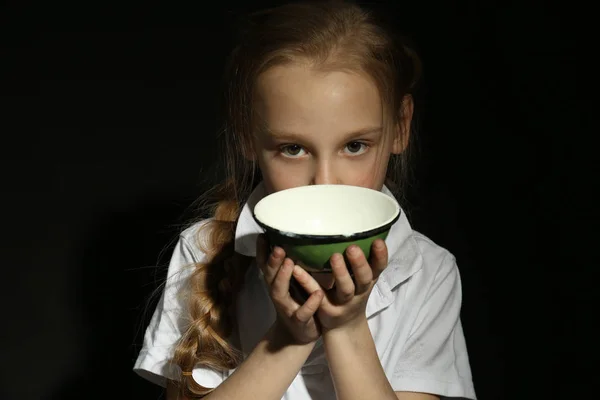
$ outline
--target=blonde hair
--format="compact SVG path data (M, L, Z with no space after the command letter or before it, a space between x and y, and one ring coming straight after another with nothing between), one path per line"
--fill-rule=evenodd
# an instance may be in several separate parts
M197 265L189 281L189 326L177 345L173 360L184 372L191 371L194 367L201 366L220 371L236 368L242 360L239 350L228 340L235 327L235 300L243 282L250 260L235 253L233 245L237 220L242 206L255 186L257 167L249 155L252 150L252 137L256 126L252 107L257 76L273 66L307 60L316 67L325 70L349 70L364 73L376 83L385 109L384 114L388 127L397 124L403 117L403 100L413 92L420 73L419 59L401 38L392 37L372 15L354 4L336 0L330 1L292 3L256 13L250 17L248 25L242 30L239 45L232 51L226 70L226 121L222 137L224 146L226 180L201 198L212 205L213 216L198 235L206 235L204 251L209 261ZM408 150L390 160L387 183L397 196L402 193L402 185L406 178ZM189 374L184 374L180 384L181 393L190 398L202 398L213 389L198 385Z

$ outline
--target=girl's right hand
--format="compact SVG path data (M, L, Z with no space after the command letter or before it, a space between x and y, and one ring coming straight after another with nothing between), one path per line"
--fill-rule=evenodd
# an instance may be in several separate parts
M296 342L300 344L308 344L316 341L322 335L315 316L324 297L324 293L321 289L314 291L303 304L299 304L290 294L290 284L292 276L299 276L298 282L303 286L310 284L301 278L306 275L301 274L300 267L295 265L291 259L287 258L284 249L275 246L270 252L268 243L264 235L260 235L257 240L257 264L263 273L266 282L269 289L271 298L278 315L278 322L286 328Z

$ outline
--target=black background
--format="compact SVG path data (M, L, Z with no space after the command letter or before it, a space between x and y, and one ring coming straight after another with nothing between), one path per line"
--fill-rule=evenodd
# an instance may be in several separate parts
M179 224L191 215L188 208L214 175L215 134L219 126L220 79L234 16L264 4L255 2L243 7L221 3L133 2L49 2L7 1L0 13L2 82L1 166L2 170L2 303L0 399L158 398L160 391L131 372L153 301L150 296L160 283ZM413 226L456 254L463 280L463 322L479 399L575 399L591 388L596 363L592 279L594 241L582 228L590 225L592 198L582 193L597 180L591 170L593 147L586 141L591 130L587 96L594 97L585 74L594 47L581 47L594 29L587 24L588 11L571 4L554 5L529 0L512 4L491 2L379 2L416 43L426 69L419 104L418 150L410 209Z

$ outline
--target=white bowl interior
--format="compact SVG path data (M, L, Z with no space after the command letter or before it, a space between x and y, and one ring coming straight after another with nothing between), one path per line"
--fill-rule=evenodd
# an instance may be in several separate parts
M276 192L260 200L255 207L254 212L256 219L268 226L281 231L289 233L315 235L350 235L378 228L392 221L400 213L400 207L394 198L380 191L355 186L341 185L310 185Z

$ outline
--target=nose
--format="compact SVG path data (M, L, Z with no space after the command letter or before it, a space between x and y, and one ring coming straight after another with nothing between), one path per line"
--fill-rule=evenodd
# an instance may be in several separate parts
M333 166L331 161L325 160L321 160L316 163L313 177L312 182L313 185L328 184L335 184L338 180L335 175Z

